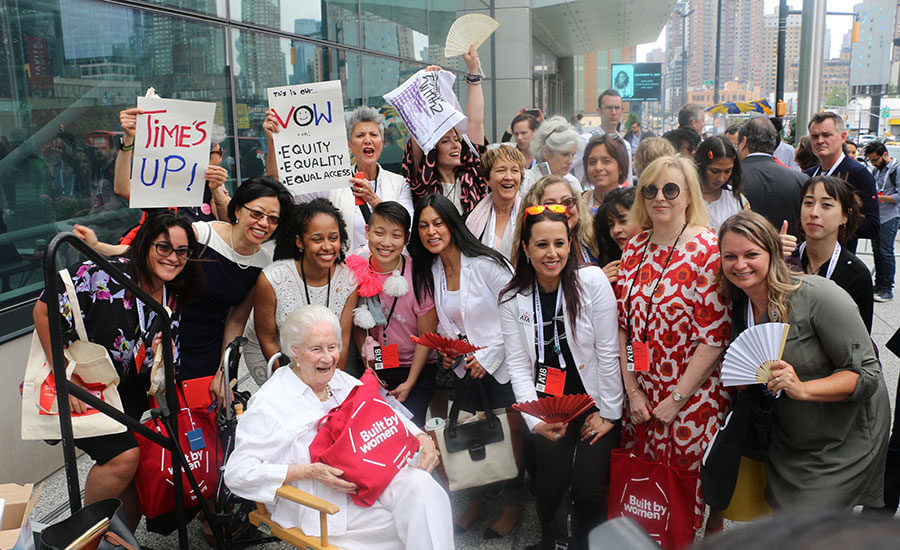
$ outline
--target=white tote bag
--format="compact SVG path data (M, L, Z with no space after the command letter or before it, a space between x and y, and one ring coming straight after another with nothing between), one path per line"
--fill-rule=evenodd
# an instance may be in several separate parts
M119 377L105 347L89 342L74 285L67 269L59 271L67 292L78 337L65 351L67 380L76 374L90 392L120 411L124 409L117 389ZM54 376L52 369L46 360L36 330L32 333L32 341L23 384L22 415L22 440L57 440L61 438ZM84 438L125 432L128 428L90 406L84 413L71 414L74 438ZM57 302L56 297L50 297L48 307L53 307Z

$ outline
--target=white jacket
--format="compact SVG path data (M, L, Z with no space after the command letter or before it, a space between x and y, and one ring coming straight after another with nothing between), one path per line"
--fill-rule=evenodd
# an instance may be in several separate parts
M608 419L621 419L624 397L620 366L616 299L612 288L603 270L596 266L583 266L576 271L583 305L576 320L576 331L572 330L564 299L562 308L568 344L585 390L594 400L601 416ZM501 325L507 365L517 403L537 399L534 377L536 354L533 290L518 294L501 304ZM524 413L523 417L531 430L541 421Z
M484 369L503 385L511 380L504 361L505 354L500 327L500 309L498 301L499 293L512 277L511 271L488 257L469 257L462 253L461 260L460 287L459 291L463 326L458 328L468 339L471 344L483 348L475 352L475 356ZM441 280L444 270L440 257L435 259L431 269L434 280L434 300L439 321L438 332L443 335L454 338L458 336L450 328L452 324L445 310L441 294Z

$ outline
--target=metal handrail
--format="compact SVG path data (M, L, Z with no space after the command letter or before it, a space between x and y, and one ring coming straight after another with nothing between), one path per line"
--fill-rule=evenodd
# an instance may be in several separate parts
M63 244L68 244L86 256L102 269L114 280L121 284L162 319L162 348L165 377L165 400L158 401L159 411L151 411L160 417L166 429L168 437L163 436L96 397L84 389L70 382L66 376L66 362L63 350L62 325L62 314L59 307L48 307L48 314L53 370L57 395L61 437L70 507L72 514L81 509L81 500L71 417L68 405L68 395L72 395L104 414L170 451L172 456L172 471L180 549L187 550L188 546L183 497L182 471L186 476L196 496L201 502L200 508L210 525L214 525L215 519L205 504L199 487L187 463L179 443L178 416L171 411L179 411L173 362L172 333L169 315L164 308L127 275L71 232L64 232L55 236L50 242L44 255L45 292L51 297L48 303L55 304L59 293L59 282L56 266L57 253ZM218 529L212 529L219 547L223 546Z

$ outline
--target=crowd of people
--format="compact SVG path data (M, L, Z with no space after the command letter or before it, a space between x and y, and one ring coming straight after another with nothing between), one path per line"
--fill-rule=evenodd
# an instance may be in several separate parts
M602 125L586 136L564 118L523 111L512 120L507 141L490 145L484 134L484 103L474 47L467 55L467 136L452 128L427 154L410 138L399 175L379 165L386 127L377 110L360 106L347 120L347 138L356 164L349 188L293 197L277 179L272 143L279 126L269 117L264 125L270 152L267 175L246 178L229 197L222 169L211 161L203 209L149 210L128 242L100 243L89 227L76 230L101 253L118 256L119 266L157 301L171 307L176 369L180 381L208 377L213 399L225 393L220 366L223 348L237 336L247 335L246 364L261 387L238 426L235 451L224 468L225 481L236 494L274 506L273 515L282 525L319 533L318 515L275 496L286 482L340 505L342 512L329 520L331 542L346 548L453 548L453 529L470 529L483 515L483 500L502 491L505 505L483 536L506 537L520 520L526 486L535 494L542 538L535 548L553 548L557 512L570 494L574 524L573 548L586 548L586 533L607 519L611 451L621 447L696 473L738 390L723 386L719 369L724 349L746 328L770 321L790 323L782 359L773 364L771 382L739 391L763 392L771 410L765 466L767 503L776 510L873 508L896 512L898 488L884 485L891 415L886 387L871 337L873 301L891 299L894 278L893 243L900 220L896 165L880 142L865 147L876 176L841 151L847 135L841 117L821 112L809 124L813 166L786 166L779 156L787 146L769 118L751 118L723 135L701 139L705 112L693 104L681 109L678 129L656 138L637 122L621 135L623 100L615 90L603 91L597 102ZM447 417L448 396L473 414L482 402L459 388L470 378L482 386L493 410L551 395L588 394L595 404L568 424L547 422L526 414L519 477L472 491L468 510L452 510L446 493L429 474L440 459L423 428L427 416ZM310 460L309 448L320 418L346 398L364 368L376 369L387 390L411 411L408 429L423 441L419 466L404 468L372 507L361 507L347 498L356 488L336 469ZM126 413L137 419L146 408L146 375L157 351L153 315L91 262L71 268L90 339L109 348L122 381L119 388ZM139 459L134 435L126 433L75 442L96 461L86 482L85 501L122 497L133 527L141 517L131 484ZM435 332L478 346L458 367L408 337ZM77 339L66 294L39 300L33 314L45 351L49 351L47 308L59 306L66 316L65 341ZM877 250L875 284L855 252L857 238L872 239ZM115 190L128 196L129 143L116 159ZM693 529L702 529L705 504L700 484L694 492ZM377 278L382 292L367 297L358 288L363 275ZM357 323L361 306L383 320L372 330ZM120 115L127 142L133 141L135 108ZM388 369L372 351L394 345L397 359ZM712 510L705 531L721 530L723 516ZM279 353L286 361L268 377L266 365Z

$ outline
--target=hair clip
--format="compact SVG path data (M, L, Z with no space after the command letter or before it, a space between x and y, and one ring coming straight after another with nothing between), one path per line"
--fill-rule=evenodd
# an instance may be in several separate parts
M711 161L712 160L714 159L714 155L711 149L709 152L708 150L708 157Z

